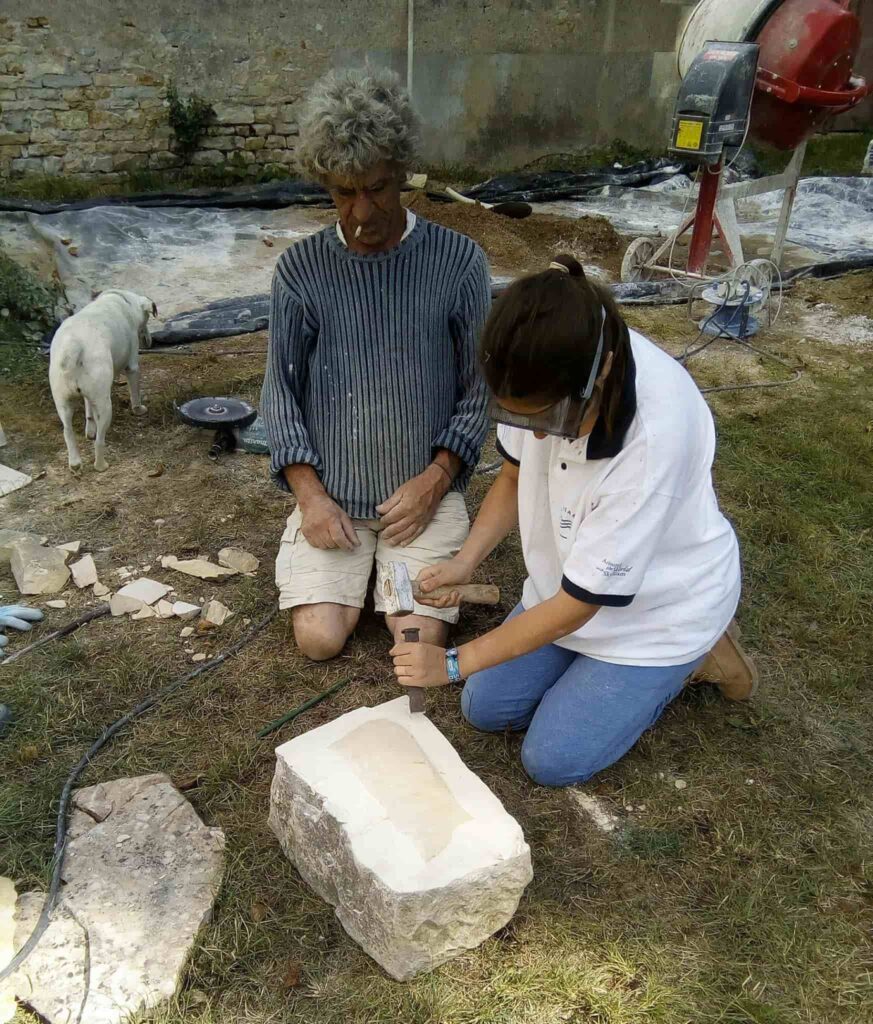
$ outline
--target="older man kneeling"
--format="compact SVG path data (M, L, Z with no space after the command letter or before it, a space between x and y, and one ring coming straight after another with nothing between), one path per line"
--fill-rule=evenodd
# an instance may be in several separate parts
M404 561L414 579L421 569L456 555L470 528L463 496L486 433L486 395L476 367L475 344L490 304L490 282L485 255L471 239L415 216L400 203L401 187L415 155L419 127L406 93L392 72L368 70L329 74L312 92L301 124L298 158L302 172L323 182L338 210L338 223L290 247L279 259L273 281L269 353L261 404L277 483L294 491L298 503L281 541L276 570L281 609L292 609L295 637L302 652L318 661L338 655L357 623L375 562ZM416 606L414 615L386 620L396 638L401 628L419 627L423 641L441 644L458 612ZM385 611L377 583L375 609Z

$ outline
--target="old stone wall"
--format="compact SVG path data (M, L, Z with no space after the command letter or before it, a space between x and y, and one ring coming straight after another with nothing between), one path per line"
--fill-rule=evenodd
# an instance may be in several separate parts
M183 97L197 93L213 105L217 115L192 158L194 165L287 166L293 161L298 103L306 88L329 67L361 65L366 59L406 72L407 0L97 0L5 0L0 8L0 178L25 174L92 175L174 167L180 164L168 118L165 89L173 82ZM494 168L518 166L541 155L623 140L641 146L662 148L678 83L674 53L678 31L693 4L685 0L415 0L414 99L425 121L425 162Z

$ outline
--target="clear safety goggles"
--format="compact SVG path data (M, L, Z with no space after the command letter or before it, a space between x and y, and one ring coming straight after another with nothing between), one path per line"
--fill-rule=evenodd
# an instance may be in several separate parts
M519 414L511 412L501 406L495 396L490 397L489 414L494 422L516 428L571 439L576 439L591 401L602 362L604 339L605 311L603 310L599 340L586 387L578 394L569 396L539 412L532 414Z

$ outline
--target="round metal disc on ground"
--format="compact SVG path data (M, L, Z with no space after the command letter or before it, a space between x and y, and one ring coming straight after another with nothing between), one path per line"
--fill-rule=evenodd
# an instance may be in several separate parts
M190 425L203 428L244 427L253 422L257 415L257 410L246 401L230 397L207 397L190 400L175 407L182 421Z
M642 282L652 280L655 271L646 265L652 260L658 246L653 239L641 237L632 241L629 245L624 256L621 267L621 281L627 283Z

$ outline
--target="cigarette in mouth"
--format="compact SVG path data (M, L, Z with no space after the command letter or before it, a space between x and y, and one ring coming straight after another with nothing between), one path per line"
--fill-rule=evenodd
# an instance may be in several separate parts
M359 238L362 231L362 225L359 225L356 230L354 236L356 240Z

